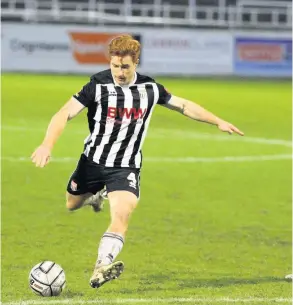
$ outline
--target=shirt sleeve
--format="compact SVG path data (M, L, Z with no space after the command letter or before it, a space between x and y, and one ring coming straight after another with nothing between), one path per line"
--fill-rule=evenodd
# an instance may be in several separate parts
M161 84L157 84L159 91L159 98L157 104L162 104L160 105L168 104L168 103L170 100L172 96Z
M73 97L79 101L82 104L87 107L92 103L95 102L96 88L96 83L92 80L85 85L83 87L79 92L73 95Z

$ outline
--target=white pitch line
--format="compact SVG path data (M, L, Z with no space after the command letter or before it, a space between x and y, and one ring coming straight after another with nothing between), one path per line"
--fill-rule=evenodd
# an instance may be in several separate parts
M266 161L289 160L293 158L293 156L289 154L281 154L277 155L271 155L249 156L235 156L213 157L209 157L211 158L205 157L146 157L142 160L145 162L156 163L208 163L231 162L251 162ZM20 157L6 156L2 156L1 160L5 161L14 162L31 162L31 159L28 157ZM51 162L67 163L65 162L78 162L78 157L61 157L59 158L51 158Z
M150 128L147 137L152 138L159 138L157 139L165 138L169 138L173 140L196 139L206 140L221 141L238 141L250 143L285 146L288 147L292 147L292 142L287 140L281 139L260 138L254 137L241 137L237 135L230 136L228 135L220 135L204 133L192 132L190 130L166 129L156 129ZM19 132L41 132L45 133L45 128L36 128L16 126L4 125L0 129L5 130ZM86 131L81 131L73 130L68 133L79 134L83 134L85 138L87 135Z
M145 303L149 304L176 303L174 302L183 303L194 303L192 304L201 303L207 303L211 304L216 303L250 303L248 304L255 303L291 303L293 299L289 298L256 298L252 297L244 298L228 298L224 297L216 298L208 298L195 297L191 298L149 298L151 299L143 298L119 299L108 300L107 299L85 300L75 300L73 299L49 300L46 301L38 300L17 301L5 303L0 303L3 305L36 305L71 304L118 304Z
M159 163L163 162L190 163L207 163L230 162L249 162L262 161L285 160L292 159L292 155L286 154L281 154L279 155L271 155L249 156L235 156L213 157L184 157L180 158L164 157L147 157L143 159L147 162L159 162Z

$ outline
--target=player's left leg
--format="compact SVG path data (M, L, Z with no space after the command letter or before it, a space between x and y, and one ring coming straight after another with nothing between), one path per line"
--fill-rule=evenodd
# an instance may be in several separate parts
M123 238L125 237L129 222L130 217L132 213L137 206L138 202L138 197L134 193L127 191L115 191L108 193L108 196L110 207L111 222L109 226L107 231L119 235Z
M133 193L126 191L116 191L108 193L108 197L110 206L111 222L107 230L104 234L99 245L98 256L94 272L90 280L90 284L93 288L97 288L109 281L118 277L123 271L124 265L122 261L113 262L121 251L124 244L125 235L128 227L130 217L137 205L139 199Z
M90 284L93 288L97 288L109 281L118 277L122 273L124 266L123 262L120 261L114 262L115 259L121 251L124 244L125 236L127 231L130 218L138 203L139 197L139 170L135 171L121 170L117 176L118 179L111 183L107 184L108 196L110 207L111 221L109 227L101 239L98 251L98 257L93 274L90 280Z

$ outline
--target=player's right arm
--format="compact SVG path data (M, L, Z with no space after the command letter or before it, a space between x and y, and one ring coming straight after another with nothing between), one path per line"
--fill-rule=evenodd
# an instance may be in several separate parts
M52 118L49 124L42 144L38 147L36 149L31 156L32 162L38 167L44 167L49 161L51 156L51 152L55 144L62 133L68 121L76 116L95 99L95 85L91 82L82 88L80 92L72 97L70 99Z

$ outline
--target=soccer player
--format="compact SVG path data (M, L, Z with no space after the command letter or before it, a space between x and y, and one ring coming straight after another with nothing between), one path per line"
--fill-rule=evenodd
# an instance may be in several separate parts
M192 119L217 126L219 130L230 134L236 133L242 136L242 132L231 124L219 118L193 102L170 94L163 86L150 77L136 73L140 52L140 43L128 35L123 35L113 39L109 45L110 69L98 73L92 76L87 84L76 94L52 117L42 144L33 153L31 158L37 167L43 167L49 162L52 149L65 127L67 122L79 114L86 107L90 134L84 141L84 150L80 158L76 169L70 178L67 186L66 201L67 208L72 211L90 204L97 213L103 206L103 193L105 188L110 206L111 221L99 244L98 255L93 274L90 280L90 285L94 288L98 288L106 282L119 277L125 265L120 261L114 261L124 245L126 233L130 216L138 204L140 193L140 171L142 164L142 155L141 151L153 110L157 104L178 112Z

